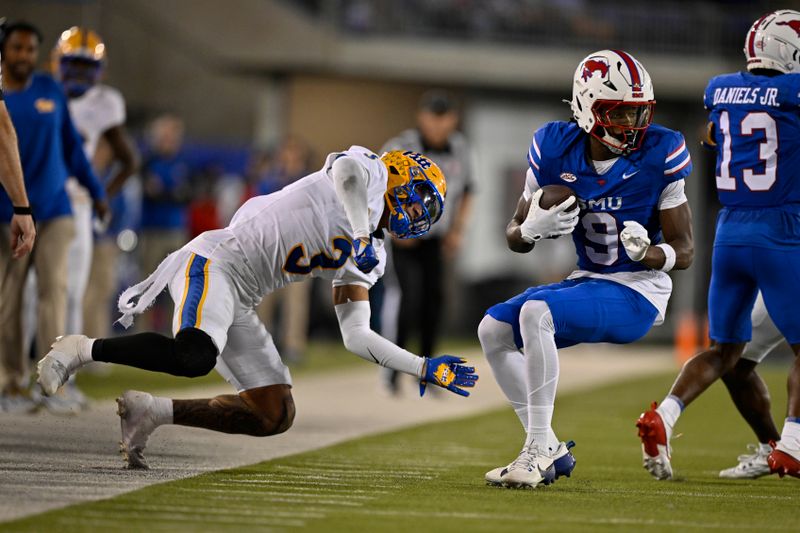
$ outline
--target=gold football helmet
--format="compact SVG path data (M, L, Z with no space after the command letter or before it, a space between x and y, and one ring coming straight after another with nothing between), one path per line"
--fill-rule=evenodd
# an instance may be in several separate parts
M398 150L385 153L380 157L388 171L387 190L385 196L387 205L390 210L389 223L389 231L398 238L409 238L418 237L426 233L436 221L440 219L444 210L444 200L446 193L446 182L444 174L436 164L425 156L415 152ZM418 205L421 209L411 209L414 204Z
M71 97L77 97L82 95L98 81L105 58L106 47L99 35L90 29L73 26L63 32L55 47L54 53L57 63L59 76L67 94Z

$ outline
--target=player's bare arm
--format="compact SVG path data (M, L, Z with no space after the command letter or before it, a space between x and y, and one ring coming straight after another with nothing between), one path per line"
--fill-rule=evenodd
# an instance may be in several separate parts
M25 189L17 143L17 136L4 102L0 101L0 180L10 199L15 209L15 213L11 220L10 228L11 232L12 253L14 258L19 258L31 251L35 240L36 232L33 219L30 213L25 214L23 211L30 208L28 198Z
M535 242L527 242L522 238L520 225L524 222L528 210L529 202L524 199L524 196L520 196L516 210L506 229L506 238L509 249L518 253L527 253L534 249Z
M506 231L507 239L510 249L522 253L529 252L535 242L543 238L553 238L571 233L579 221L579 210L576 203L576 197L571 195L556 205L546 204L546 208L541 206L541 200L544 190L539 188L527 202L521 198L513 219L509 224ZM520 242L531 245L528 250L518 244Z
M120 166L106 188L108 196L112 197L119 192L127 179L137 171L140 163L139 155L134 148L129 136L123 125L120 125L107 129L102 135L108 143L113 153L113 158Z
M691 212L688 202L670 209L661 210L659 216L665 243L672 247L675 253L675 263L671 270L681 270L686 269L692 264L694 253L693 238L691 222L692 218ZM651 269L661 269L665 266L666 257L664 248L657 246L649 246L645 257L640 262Z

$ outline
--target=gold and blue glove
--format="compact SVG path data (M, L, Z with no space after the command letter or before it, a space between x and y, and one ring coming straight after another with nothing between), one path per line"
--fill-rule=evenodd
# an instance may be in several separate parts
M378 265L379 261L374 248L371 242L372 239L370 235L369 237L362 237L354 240L353 243L354 258L357 268L364 273L369 273Z
M426 384L431 383L446 389L461 396L469 396L469 392L459 387L471 388L475 386L478 376L475 372L474 367L461 364L467 361L460 357L446 355L427 359L423 378L420 383L420 396L424 395Z

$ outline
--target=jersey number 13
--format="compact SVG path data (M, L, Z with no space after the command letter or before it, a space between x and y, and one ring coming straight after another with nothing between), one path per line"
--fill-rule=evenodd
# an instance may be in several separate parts
M765 135L765 141L758 145L759 159L764 162L764 173L756 174L752 168L742 168L742 178L746 186L752 191L768 191L776 181L777 154L778 144L777 125L774 119L766 112L750 112L742 119L739 125L739 136L750 136L757 130L763 130ZM718 190L732 191L737 189L736 177L730 173L732 135L728 110L720 113L719 124L720 130L723 136L722 157L720 164L719 175L715 177Z

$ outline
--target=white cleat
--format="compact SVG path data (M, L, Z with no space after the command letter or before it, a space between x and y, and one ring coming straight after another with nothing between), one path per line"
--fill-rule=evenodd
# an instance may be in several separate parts
M51 350L38 362L37 367L38 374L37 381L46 396L52 396L82 364L79 355L79 343L87 338L83 335L59 336L51 346Z
M730 479L755 479L770 474L770 468L768 464L767 459L772 450L762 451L760 446L748 443L747 448L754 453L740 455L738 458L739 463L733 467L720 471L719 477Z
M498 467L490 471L485 474L485 480L488 485L497 486L502 486L502 479L503 475L507 473L508 469L511 465L510 463L509 465Z
M553 482L555 475L555 471L553 458L549 453L541 452L536 444L524 448L516 460L509 465L506 472L501 479L502 485L511 488L535 488L541 485L548 485Z
M569 477L575 466L575 459L570 450L574 445L573 441L567 442L560 442L555 451L551 451L554 467L555 479L562 476ZM485 478L487 485L496 486L502 486L502 479L514 462L509 465L498 467L486 473Z
M127 469L148 469L149 467L143 453L149 437L158 425L154 416L154 406L155 402L153 396L147 393L138 391L125 391L121 397L116 399L118 407L117 413L120 417L122 439L120 443L120 453L124 456Z

